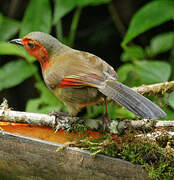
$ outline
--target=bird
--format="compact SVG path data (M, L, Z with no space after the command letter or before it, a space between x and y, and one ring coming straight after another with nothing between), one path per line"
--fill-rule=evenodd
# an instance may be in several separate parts
M167 115L161 108L151 101L142 95L136 92L127 86L118 81L118 78L116 72L113 67L99 57L95 55L88 52L77 50L67 46L54 37L46 33L42 32L31 32L20 39L14 39L9 42L24 46L30 55L36 58L40 63L41 68L44 81L47 86L57 98L63 102L67 108L70 115L77 116L80 111L85 107L97 104L104 102L105 106L105 114L104 119L107 119L106 124L109 119L107 105L107 98L109 98L121 105L131 112L140 117L144 119L156 119L162 117L166 117Z

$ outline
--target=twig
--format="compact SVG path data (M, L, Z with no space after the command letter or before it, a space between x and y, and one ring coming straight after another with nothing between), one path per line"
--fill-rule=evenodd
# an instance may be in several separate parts
M164 138L170 140L174 138L174 132L172 131L168 131L164 130L166 131L156 131L151 133L143 134L139 134L135 136L138 137L149 138L155 140L161 137L166 137Z
M173 91L174 89L174 81L170 81L170 82L159 83L150 85L143 85L138 87L132 88L132 89L141 94L145 94L149 93L148 94L152 93L155 94L159 93L163 94L168 91Z
M156 121L155 127L174 127L174 121L166 121L162 120L164 121Z
M55 118L54 116L50 116L45 114L32 113L16 111L8 110L0 110L0 121L14 122L21 123L25 123L33 125L46 126L55 127L56 121L55 123Z

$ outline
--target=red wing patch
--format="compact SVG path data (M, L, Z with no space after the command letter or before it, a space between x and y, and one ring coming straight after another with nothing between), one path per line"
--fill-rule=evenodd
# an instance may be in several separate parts
M86 74L88 75L81 76L71 77L63 78L60 83L59 83L57 87L59 88L68 87L77 86L84 85L88 86L97 87L99 84L100 86L100 83L104 81L104 79L96 74Z

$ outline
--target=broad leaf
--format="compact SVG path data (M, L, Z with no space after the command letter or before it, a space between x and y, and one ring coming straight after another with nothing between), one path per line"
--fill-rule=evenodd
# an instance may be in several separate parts
M35 31L39 31L47 33L50 33L51 27L51 10L50 1L48 0L30 0L30 2L25 12L23 20L21 26L20 37L22 37L30 32Z
M136 65L135 70L137 74L139 79L141 80L142 84L150 84L164 82L168 81L169 78L171 73L171 67L168 63L159 61L149 61L151 62L145 61L139 61L135 63L137 64Z
M168 102L170 106L174 109L174 92L170 93L170 94L168 98Z
M142 33L148 30L165 22L173 19L174 17L174 1L168 0L164 0L166 1L153 1L149 3L138 11L133 17L130 24L129 28L122 43L123 47L124 46L134 38L141 34Z
M92 5L94 6L110 2L112 0L56 0L55 3L54 14L53 23L54 25L64 16L74 9L75 7L82 6L82 7Z
M4 16L0 27L0 39L1 41L5 41L10 39L12 37L18 32L20 27L20 23L17 21L16 20L5 17Z
M58 23L59 20L73 9L76 5L75 1L71 0L56 0L55 2L54 13L53 24L56 25L54 24Z
M141 46L135 45L133 46L129 46L125 47L124 51L125 49L125 51L123 55L122 56L122 60L123 62L133 60L143 59L145 58L145 54L143 48Z
M120 66L118 70L117 69L118 79L120 82L124 82L126 79L129 72L134 70L134 66L131 64L126 64L121 66Z
M165 52L173 48L174 46L174 33L172 32L167 32L169 33L164 33L156 36L151 40L150 47L152 55L157 55L157 54Z
M77 5L80 6L86 6L93 5L94 6L102 4L108 3L112 0L77 0Z
M26 79L32 76L37 70L36 66L33 65L28 63L24 60L20 59L22 60L12 61L6 64L0 68L0 90L1 90L5 89L10 88L19 84L25 80Z
M29 62L33 62L35 58L31 57L28 53L23 47L16 45L5 42L0 42L0 55L15 55L26 58Z
M173 120L174 118L174 112L172 108L168 107L164 107L163 110L166 112L167 116L166 118L162 118L162 119L169 120Z

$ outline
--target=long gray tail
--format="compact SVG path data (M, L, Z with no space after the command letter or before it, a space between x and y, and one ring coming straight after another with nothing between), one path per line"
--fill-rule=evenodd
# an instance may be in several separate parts
M156 119L160 117L166 117L167 115L164 111L155 104L148 99L141 95L142 94L137 93L130 88L117 81L107 80L109 81L105 81L105 85L98 89L98 90L118 103L123 106L130 111L139 116L143 118L150 119Z

